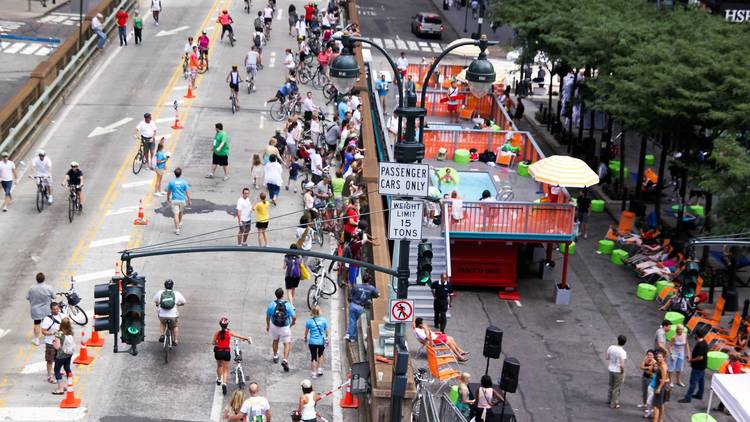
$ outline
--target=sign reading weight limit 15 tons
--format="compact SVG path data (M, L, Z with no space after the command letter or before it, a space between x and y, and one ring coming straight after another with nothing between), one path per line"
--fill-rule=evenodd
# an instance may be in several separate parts
M378 191L381 195L386 195L420 197L427 197L429 190L429 165L425 164L409 164L389 162L379 162Z
M389 215L389 223L388 238L391 240L420 240L422 237L422 227L423 203L415 201L396 200L392 200Z

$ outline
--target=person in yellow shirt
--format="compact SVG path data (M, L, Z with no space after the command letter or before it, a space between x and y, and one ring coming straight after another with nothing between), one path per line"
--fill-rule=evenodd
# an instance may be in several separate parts
M259 246L264 247L268 246L268 242L266 230L267 230L269 221L269 201L267 201L265 192L261 192L259 195L259 200L253 205L256 215L256 226Z

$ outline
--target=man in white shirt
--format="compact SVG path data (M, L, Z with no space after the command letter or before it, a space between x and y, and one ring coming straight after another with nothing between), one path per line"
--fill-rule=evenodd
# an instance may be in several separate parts
M308 91L304 100L303 101L303 105L304 119L306 127L309 127L309 123L312 118L313 112L319 109L315 104L313 100L313 96L312 92Z
M38 151L38 156L32 160L32 167L35 173L34 176L42 179L42 183L46 184L46 188L48 195L48 203L52 205L53 201L52 192L51 161L43 149Z
M408 68L409 62L405 55L405 52L401 52L400 57L396 60L397 69L400 71L402 79L406 77L407 70Z
M45 351L45 357L48 379L50 383L54 382L53 365L55 361L56 351L53 346L55 334L59 329L62 321L59 304L55 302L51 302L50 307L50 313L42 321L40 325L41 331L44 335Z
M239 227L237 238L238 245L243 246L247 246L247 240L251 227L251 223L252 203L249 198L250 188L243 188L241 196L237 201L236 210L236 214Z
M102 49L105 43L107 38L106 34L102 31L102 26L103 14L99 13L93 17L91 21L91 29L98 37L97 45L97 49Z
M4 151L0 156L0 183L2 186L4 193L3 212L7 212L7 206L12 203L12 190L13 184L17 179L16 168L14 162L8 159L9 153Z
M255 46L253 46L246 56L245 61L245 66L247 75L246 78L246 82L254 81L254 77L256 76L258 67L256 66L258 65L260 56ZM255 90L255 86L253 82L253 90Z
M242 421L246 420L251 421L262 421L266 422L271 420L271 414L270 405L267 399L259 395L259 387L257 383L251 382L248 387L249 397L242 404L239 414L227 417L227 421Z
M311 147L309 150L310 155L311 171L312 175L311 179L313 183L319 183L323 178L323 163L321 154L317 151L315 147Z
M155 151L155 140L157 128L151 117L151 113L144 113L144 120L139 123L135 129L136 133L136 136L139 136L143 144L144 152L148 161L149 165L152 165Z
M177 308L179 306L183 306L186 302L185 298L180 292L173 289L174 283L170 278L164 282L164 289L159 290L153 298L153 300L158 310L158 317L160 321L161 332L164 333L166 326L166 321L171 321L172 329L172 341L174 346L178 346L179 334L178 324L179 314ZM164 335L162 334L159 339L159 342L164 342Z
M605 357L608 361L609 380L608 399L610 407L614 409L620 407L619 398L624 378L624 367L627 354L623 347L627 341L625 335L618 335L618 345L612 345L606 350Z
M306 39L307 31L307 25L304 19L304 15L299 15L303 17L299 19L295 25L298 37L305 37Z

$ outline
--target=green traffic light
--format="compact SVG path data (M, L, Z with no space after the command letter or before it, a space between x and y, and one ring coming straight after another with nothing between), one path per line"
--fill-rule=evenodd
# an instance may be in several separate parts
M127 332L132 335L136 335L140 333L140 330L136 327L135 327L132 326L127 328Z

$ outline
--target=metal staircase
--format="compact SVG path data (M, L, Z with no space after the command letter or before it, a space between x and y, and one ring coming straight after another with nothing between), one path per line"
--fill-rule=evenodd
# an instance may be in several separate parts
M421 317L426 320L432 321L434 319L433 304L433 298L430 287L426 285L422 286L413 285L416 281L417 267L417 250L419 242L413 241L410 245L410 278L409 280L410 284L408 298L414 300L415 308L415 317ZM431 274L433 280L439 280L441 273L446 272L447 255L445 243L445 239L441 237L426 238L432 245L433 256L432 263L433 269ZM447 314L447 318L451 318L450 309Z

